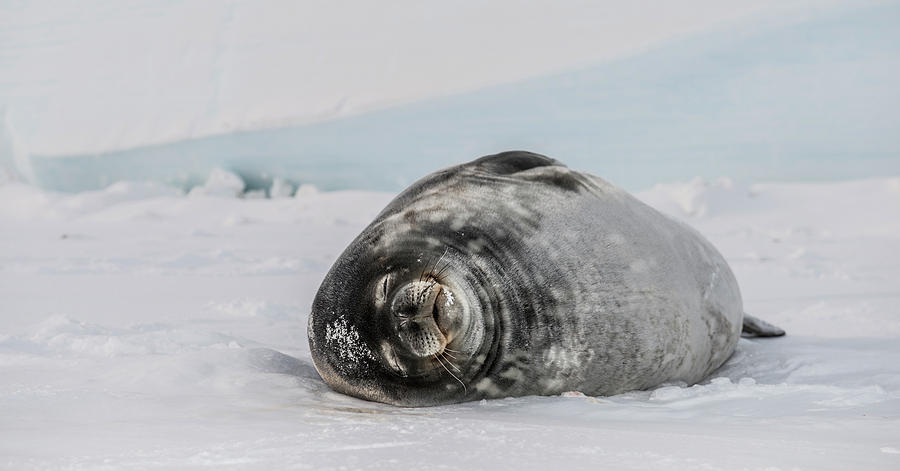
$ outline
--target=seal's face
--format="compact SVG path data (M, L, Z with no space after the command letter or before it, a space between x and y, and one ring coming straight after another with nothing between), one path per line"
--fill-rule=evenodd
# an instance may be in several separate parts
M454 292L452 277L447 271L450 265L449 260L443 267L428 274L424 271L415 280L404 280L399 273L387 273L376 283L373 295L373 308L384 313L379 317L386 323L390 334L382 342L382 353L389 367L404 376L426 373L431 370L441 369L447 374L458 380L459 365L465 346L455 340L464 338L466 312L461 299L459 303Z
M450 249L380 254L361 243L361 254L346 254L329 274L314 303L309 332L314 362L321 375L332 388L357 397L400 405L423 405L463 401L471 391L470 383L478 374L480 365L486 357L483 351L487 329L482 317L481 302L473 289L460 255ZM363 258L368 263L357 263Z

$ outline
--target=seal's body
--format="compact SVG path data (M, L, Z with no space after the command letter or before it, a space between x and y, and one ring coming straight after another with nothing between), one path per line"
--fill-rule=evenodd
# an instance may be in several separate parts
M308 332L313 360L321 376L334 390L365 399L405 406L424 406L495 397L556 394L576 390L591 395L609 395L678 381L695 384L717 368L733 353L744 323L741 296L735 279L723 257L696 231L663 215L600 178L570 170L555 160L525 152L506 152L433 173L402 192L344 252L327 275L313 303ZM749 317L750 331L760 335L781 335L780 330Z

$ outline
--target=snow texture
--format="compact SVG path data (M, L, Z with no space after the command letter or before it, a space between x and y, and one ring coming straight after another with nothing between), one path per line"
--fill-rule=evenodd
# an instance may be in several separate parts
M355 191L305 192L293 198L264 199L189 197L172 188L122 182L100 191L64 195L13 182L0 183L0 442L0 466L9 469L227 468L242 469L406 469L439 466L444 469L812 469L897 469L900 464L900 362L900 218L900 178L885 178L837 183L744 185L730 180L661 185L638 196L701 230L724 253L740 281L747 311L786 328L789 336L778 339L742 339L734 356L710 380L694 386L676 384L609 397L587 397L574 391L558 397L525 397L422 409L402 409L357 400L329 391L311 365L305 320L317 286L338 254L390 199L391 194ZM352 333L336 326L335 343L351 347Z
M152 31L184 19L176 14L199 15L197 37L184 36L180 28L165 41L151 45L148 63L135 63L117 48L96 67L78 66L79 75L52 70L46 64L69 64L60 54L83 55L91 65L107 48L141 39L134 34L112 40L103 37L131 15L126 8L97 12L95 30L71 29L63 19L45 19L28 7L9 16L37 24L10 30L9 54L0 50L0 108L5 107L5 146L0 138L0 167L15 168L28 182L63 191L95 190L121 180L154 180L186 188L202 184L217 166L242 176L250 189L271 189L275 176L295 185L312 184L327 190L354 188L397 192L426 173L474 157L517 148L560 157L570 166L603 175L632 191L700 176L738 175L751 181L835 180L900 174L900 5L897 2L694 2L692 7L661 1L646 15L646 3L612 5L604 2L554 2L554 9L519 2L455 7L455 14L442 14L445 1L415 8L360 8L336 29L317 20L308 32L258 2L156 9L153 4L129 27ZM58 21L67 26L52 30L62 45L43 49L39 45ZM297 14L330 15L348 9L320 6ZM218 25L215 13L233 19Z
M152 0L85 0L74 3L9 0L0 4L0 107L7 105L22 141L37 155L92 154L225 133L334 119L388 106L510 82L626 56L680 36L749 19L772 20L807 16L836 5L855 4L862 0L691 0L690 5L654 0L632 4L610 1L557 0L551 9L542 4L510 0L482 1L395 0L390 8L364 1L346 2L207 0L164 2Z
M201 185L193 187L189 192L189 196L209 196L236 197L240 196L244 193L245 187L244 181L236 174L220 168L214 168L205 183ZM277 182L273 182L273 187L277 187ZM281 191L280 187L275 189Z
M795 470L900 469L900 177L900 99L900 8L896 2L838 0L642 2L590 2L563 0L554 3L406 1L388 9L379 3L101 0L47 4L10 0L0 6L0 469L32 469L660 469ZM739 280L747 311L787 330L785 339L741 339L736 354L706 382L596 398L572 391L557 397L526 397L422 409L401 409L352 399L328 390L311 364L305 325L319 282L339 254L399 190L428 172L478 156L517 148L545 153L640 193L641 199L699 229L725 255ZM348 325L334 325L329 339L351 359L363 356Z
M357 330L349 324L346 318L342 317L326 327L326 343L325 348L332 350L337 350L339 357L349 363L356 364L365 357L376 359L375 357L364 343L360 342L360 336Z

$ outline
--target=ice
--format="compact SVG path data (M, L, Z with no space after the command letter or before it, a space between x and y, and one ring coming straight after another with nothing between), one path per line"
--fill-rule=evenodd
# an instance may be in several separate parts
M543 69L540 55L535 56L535 78L416 101L351 116L146 145L136 142L126 149L80 152L76 150L41 151L28 144L34 183L68 192L97 189L119 180L153 180L188 188L202 183L216 166L240 175L250 189L269 189L275 176L294 185L311 184L326 190L353 188L396 192L428 172L474 157L512 149L527 149L563 159L568 165L596 173L634 192L662 182L685 181L699 175L711 182L723 175L737 175L750 182L847 179L894 175L899 172L900 92L895 82L900 73L900 4L854 5L766 21L750 22L675 38L633 54L562 70ZM20 135L19 113L9 115ZM555 35L548 32L539 36L549 41Z
M552 8L510 0L449 2L437 0L403 1L395 9L360 1L342 5L284 0L261 2L199 0L185 3L118 0L113 8L106 0L86 0L73 4L45 4L12 1L0 4L0 103L11 108L23 141L36 155L95 154L243 130L269 128L336 119L358 113L581 67L633 54L683 35L747 21L783 21L863 0L761 0L756 2L695 0L679 5L659 0L635 5L604 1L586 5L582 0L558 0Z
M729 178L720 178L712 182L698 176L687 184L657 184L647 193L646 202L663 211L683 217L702 217L732 211L743 206L753 206L753 195L749 188L735 187L735 183Z
M5 107L0 104L0 181L7 181L15 179L22 180L35 181L35 176L31 168L28 152L17 135L12 123L11 112Z
M318 189L313 185L308 184L304 184L299 186L296 191L294 196L299 199L302 198L309 198L313 197L318 194Z
M214 168L204 184L193 188L189 191L189 196L208 196L237 197L242 196L245 188L245 183L238 175L220 168Z
M691 386L673 384L611 397L589 397L574 391L558 397L515 398L422 409L403 409L356 400L330 391L313 368L307 344L306 322L313 295L333 260L392 197L391 193L305 191L293 198L255 199L190 197L172 188L121 183L101 191L66 195L11 182L0 184L0 440L0 466L11 469L62 468L78 469L231 467L244 469L357 467L391 469L436 466L448 469L598 468L623 469L896 469L900 444L900 324L896 283L900 261L900 222L886 215L900 214L900 185L895 177L833 183L744 184L738 180L697 180L656 186L638 196L701 230L724 253L738 277L747 310L788 330L781 339L742 339L734 356L707 381Z
M269 196L272 198L276 198L289 197L293 196L295 190L292 184L283 179L279 177L274 177L269 192Z

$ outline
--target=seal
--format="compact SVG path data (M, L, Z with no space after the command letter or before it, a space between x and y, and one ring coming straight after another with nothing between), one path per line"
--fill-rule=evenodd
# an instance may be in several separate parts
M489 156L427 175L398 195L344 251L326 276L314 300L308 326L310 350L317 371L333 390L359 398L402 406L427 406L509 396L554 395L573 390L590 395L611 395L673 382L698 383L732 355L742 331L760 336L784 335L782 330L744 314L738 285L724 258L695 230L662 214L600 178L573 170L548 157L521 150Z

